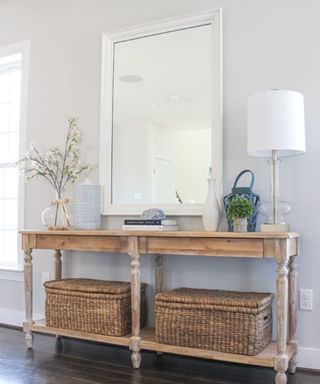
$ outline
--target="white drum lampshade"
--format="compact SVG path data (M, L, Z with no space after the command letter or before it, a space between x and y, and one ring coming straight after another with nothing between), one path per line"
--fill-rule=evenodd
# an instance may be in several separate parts
M284 90L271 90L266 92L253 95L249 97L248 102L247 144L247 151L250 156L271 157L272 150L276 150L279 157L297 155L305 152L304 100L303 95L299 92Z
M250 156L267 157L272 158L272 177L271 194L272 216L272 225L262 226L262 230L269 231L279 231L288 230L288 225L282 226L282 223L277 222L279 202L278 201L278 172L277 167L278 161L278 157L292 156L304 153L306 149L305 144L304 101L303 95L298 92L286 90L271 90L266 92L257 94L250 96L248 100L247 123L247 151Z

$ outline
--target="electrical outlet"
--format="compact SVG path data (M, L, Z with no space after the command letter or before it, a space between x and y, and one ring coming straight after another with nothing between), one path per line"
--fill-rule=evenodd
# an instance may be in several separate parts
M45 282L50 280L50 276L49 272L42 272L42 277L41 275L42 279L42 283L46 283Z
M313 290L309 289L300 289L300 310L309 311L311 311L313 308Z

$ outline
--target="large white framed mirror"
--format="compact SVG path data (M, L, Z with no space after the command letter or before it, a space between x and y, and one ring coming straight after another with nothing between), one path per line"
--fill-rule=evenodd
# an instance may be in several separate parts
M100 182L103 186L103 214L114 215L139 215L147 208L162 208L167 215L201 215L203 206L207 193L207 179L211 168L216 182L218 197L221 198L222 182L222 58L221 9L209 12L181 17L125 30L103 34L102 61L100 158Z

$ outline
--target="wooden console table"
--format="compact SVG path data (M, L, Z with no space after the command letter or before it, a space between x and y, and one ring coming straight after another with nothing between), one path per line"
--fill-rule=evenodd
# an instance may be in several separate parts
M72 231L22 231L22 245L24 252L24 264L26 319L24 326L28 348L32 348L34 331L125 346L129 347L132 352L133 368L139 368L141 360L140 350L143 349L189 356L246 364L273 367L277 373L275 379L276 384L285 384L287 380L286 371L294 372L296 368L296 359L297 345L296 334L297 312L297 262L299 233L247 233L180 231L175 232L125 231ZM153 329L147 328L140 330L140 254L155 255L156 292L163 291L163 255L178 255L253 258L258 259L273 258L277 264L276 275L276 342L272 342L265 350L255 356L232 354L156 343ZM35 323L32 319L32 249L54 249L55 279L61 279L61 250L78 251L94 251L130 254L131 262L132 327L132 334L121 337L107 336L47 327L44 321Z

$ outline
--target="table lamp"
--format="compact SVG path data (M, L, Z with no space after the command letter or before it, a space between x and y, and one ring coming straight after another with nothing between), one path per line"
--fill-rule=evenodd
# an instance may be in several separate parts
M260 157L269 157L271 166L271 186L270 201L261 205L261 212L267 216L267 223L261 225L261 231L270 232L285 232L289 231L289 225L283 222L283 214L290 210L290 206L286 203L279 202L279 190L278 157L292 156L305 153L304 101L302 93L286 90L278 90L274 89L269 91L250 96L248 100L247 143L247 151L249 155Z

